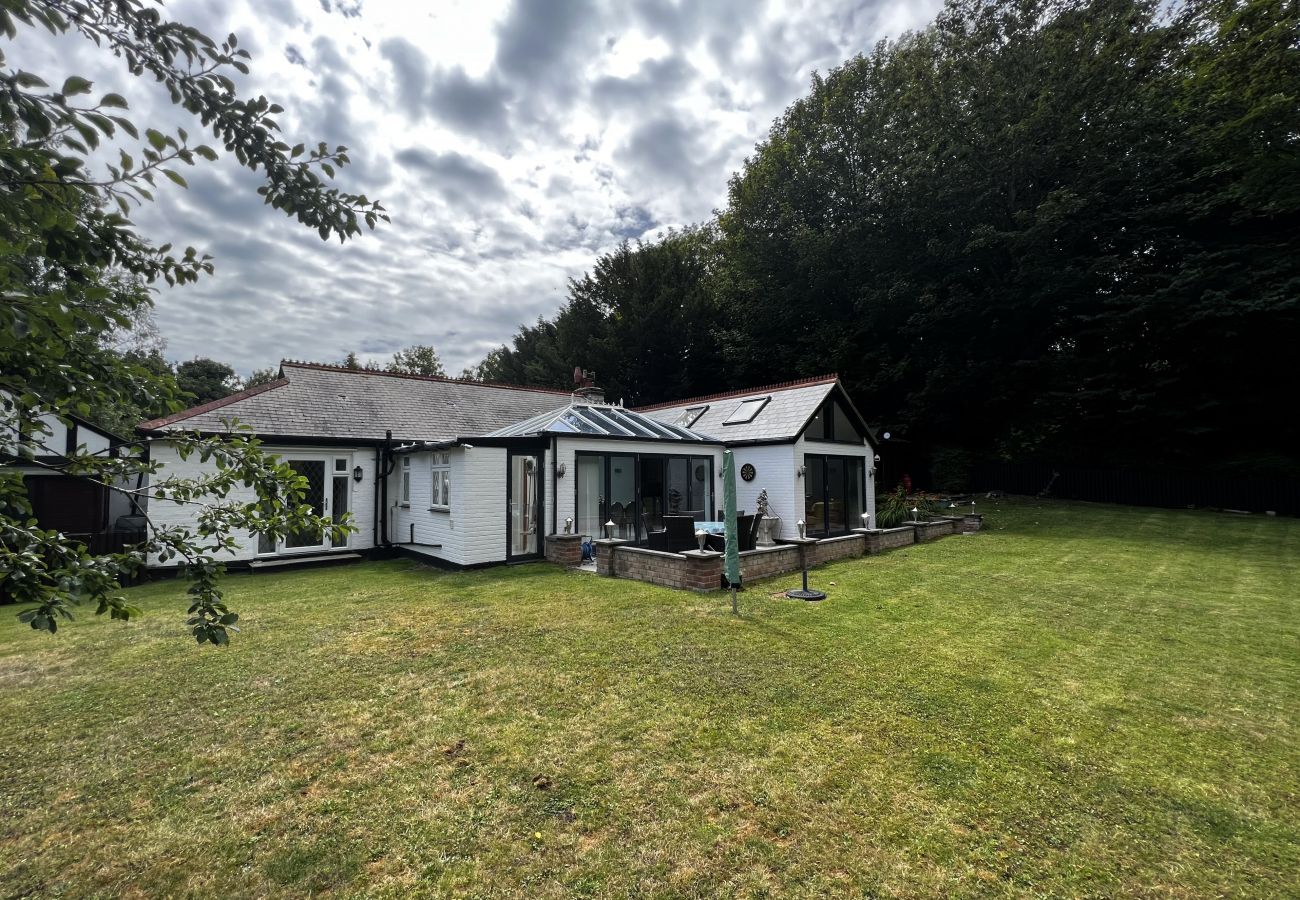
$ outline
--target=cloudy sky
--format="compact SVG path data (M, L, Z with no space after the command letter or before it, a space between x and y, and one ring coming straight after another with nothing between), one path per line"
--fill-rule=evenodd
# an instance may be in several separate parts
M564 299L567 281L624 238L652 237L667 227L704 220L725 201L726 182L784 107L805 92L811 75L933 18L939 0L807 0L777 4L750 0L579 0L392 2L377 0L177 0L164 13L220 37L233 30L252 55L252 73L239 81L243 94L264 94L287 109L279 119L287 140L348 145L354 164L340 173L340 186L380 199L390 210L392 223L348 244L328 243L260 203L257 176L239 168L232 157L187 171L188 192L167 184L135 220L157 243L192 244L216 257L217 274L203 283L159 294L157 319L174 360L203 355L230 362L242 373L289 358L338 361L350 350L378 360L411 343L433 343L452 374L508 339L520 324L554 312ZM35 72L54 85L74 71L128 97L136 124L194 126L150 84L127 76L121 63L80 37L47 38L28 29L6 50L10 64Z

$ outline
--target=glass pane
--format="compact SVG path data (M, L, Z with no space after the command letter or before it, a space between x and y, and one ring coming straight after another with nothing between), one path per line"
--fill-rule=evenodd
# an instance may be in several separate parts
M510 456L510 553L514 556L537 554L539 545L538 524L539 517L538 498L538 468L536 456Z
M667 504L667 515L680 515L690 510L690 486L689 459L682 457L672 457L667 460L668 483Z
M803 479L805 494L805 512L806 532L808 536L823 536L826 532L826 512L824 498L825 491L824 460L820 457L805 457L806 472Z
M859 459L848 459L846 463L846 492L845 503L847 524L848 528L857 528L865 526L861 516L864 511L863 504L864 490L863 492L864 461Z
M826 468L827 506L827 519L828 533L843 533L846 529L845 472L845 460L840 457L828 457L825 461Z
M577 457L576 502L576 517L575 528L576 532L593 538L603 537L604 487L605 457L601 456L583 455Z
M704 457L694 457L691 461L692 480L691 485L691 509L702 511L702 519L711 521L717 513L713 501L712 481L710 477L710 458Z
M615 523L613 536L630 540L637 540L635 500L635 479L636 459L632 456L609 456L610 474L609 520Z
M863 437L852 423L844 409L837 403L833 403L834 417L834 437L837 442L863 442Z
M767 403L770 397L763 397L741 401L723 422L723 425L748 423L753 420Z
M351 490L351 484L348 477L333 477L331 510L331 519L336 524L340 523L344 516L348 512ZM338 547L347 546L349 538L345 537L338 541L334 541L332 545Z
M337 472L343 472L347 471L348 465L348 459L339 458L334 460L334 470Z
M826 408L824 404L814 416L805 432L805 437L810 440L828 440Z
M258 554L274 553L277 550L275 538L270 535L258 534Z
M649 531L657 531L663 529L664 499L666 490L664 459L643 457L641 461L641 523L642 537Z
M323 515L325 490L325 462L317 460L289 460L288 464L293 470L307 479L307 487L302 502L311 507L313 514L318 516ZM286 541L286 546L290 548L313 547L322 545L324 540L323 535L317 532L307 531L291 532Z

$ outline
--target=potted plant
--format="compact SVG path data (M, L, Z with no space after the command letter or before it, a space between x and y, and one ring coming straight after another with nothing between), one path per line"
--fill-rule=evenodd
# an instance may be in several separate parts
M769 499L766 490L762 490L759 494L757 500L757 512L760 522L756 545L764 547L774 546L776 537L780 532L780 518L772 514Z

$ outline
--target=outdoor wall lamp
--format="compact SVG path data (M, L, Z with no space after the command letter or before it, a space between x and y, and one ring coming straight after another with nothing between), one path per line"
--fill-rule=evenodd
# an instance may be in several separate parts
M352 471L352 476L355 482L359 482L362 481L364 473L362 466L356 465Z
M873 462L877 465L880 463L881 459L880 455L878 453L873 456Z
M800 465L797 470L797 476L801 478L805 476L806 470L806 466Z
M556 470L557 477L561 478L565 476L566 470L566 463L560 462Z

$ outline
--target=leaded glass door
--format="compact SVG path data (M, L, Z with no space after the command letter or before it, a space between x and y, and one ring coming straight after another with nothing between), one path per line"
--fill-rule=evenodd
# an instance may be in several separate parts
M302 502L310 507L315 516L324 516L326 511L326 461L319 459L289 459L288 464L292 469L307 480L307 486ZM311 549L327 547L327 537L323 532L303 531L290 532L285 542L286 549Z

